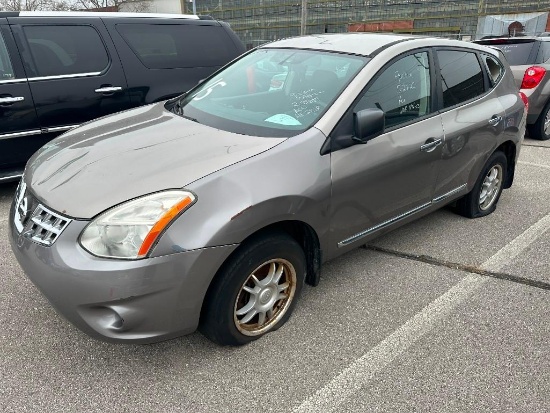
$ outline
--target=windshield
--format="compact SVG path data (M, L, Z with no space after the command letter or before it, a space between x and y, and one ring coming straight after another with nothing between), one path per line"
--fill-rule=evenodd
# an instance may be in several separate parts
M292 49L258 49L242 58L176 102L172 108L174 113L200 123L231 132L256 136L277 137L288 137L296 135L306 130L317 121L368 60L366 57L343 54Z

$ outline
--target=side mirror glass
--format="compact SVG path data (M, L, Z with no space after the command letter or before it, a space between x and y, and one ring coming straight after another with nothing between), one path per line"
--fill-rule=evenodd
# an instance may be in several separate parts
M370 140L382 134L385 128L385 115L383 111L379 109L365 109L358 112L354 113L354 136L351 138L356 142L365 144Z

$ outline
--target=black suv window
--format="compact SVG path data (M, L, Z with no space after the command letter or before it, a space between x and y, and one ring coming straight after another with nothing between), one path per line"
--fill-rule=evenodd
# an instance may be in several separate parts
M0 81L5 80L14 79L14 73L6 46L3 38L0 32Z
M89 26L72 26L68 25L46 26L32 25L23 28L30 50L38 76L56 76L91 73L97 73L102 71L107 67L109 60L103 42L95 29Z
M445 108L450 107L474 98L485 93L483 74L480 64L475 53L455 50L449 50L447 51L438 51L438 56L443 94L443 103Z
M222 27L210 25L154 24L118 24L116 28L126 42L145 66L151 69L162 69L177 68L221 66L236 56L236 48L227 35Z
M391 127L427 115L431 108L431 90L429 58L427 52L423 52L404 57L395 62L385 69L368 88L365 94L357 104L354 111L358 111L369 108L378 108L384 111L386 127Z

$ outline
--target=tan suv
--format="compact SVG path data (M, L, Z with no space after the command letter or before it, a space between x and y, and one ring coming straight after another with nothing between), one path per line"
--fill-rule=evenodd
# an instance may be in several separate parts
M527 96L529 104L527 122L530 137L541 140L548 140L550 136L550 74L546 74L550 69L550 33L534 37L519 37L484 39L476 41L475 43L496 47L504 53L510 65L517 84L521 91Z

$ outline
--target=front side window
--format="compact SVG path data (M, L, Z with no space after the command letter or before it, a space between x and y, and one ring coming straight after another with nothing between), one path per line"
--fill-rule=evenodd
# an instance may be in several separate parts
M36 26L24 26L24 31L38 76L58 76L101 72L107 68L109 61L108 54L100 37L96 30L90 26L73 26L67 25L45 26Z
M174 104L173 111L182 116L220 129L243 134L258 136L293 136L305 131L319 119L369 59L365 57L336 53L294 49L258 49L242 58Z
M6 45L1 33L0 34L0 81L13 79L15 76Z
M438 54L440 69L441 82L443 91L443 105L446 108L456 105L482 95L485 91L482 69L475 53L455 50L450 51L439 51Z
M355 107L355 111L371 108L384 110L386 127L392 127L425 116L431 112L431 90L429 57L427 52L421 52L404 57L395 62L385 69L381 73L369 87L364 95Z

